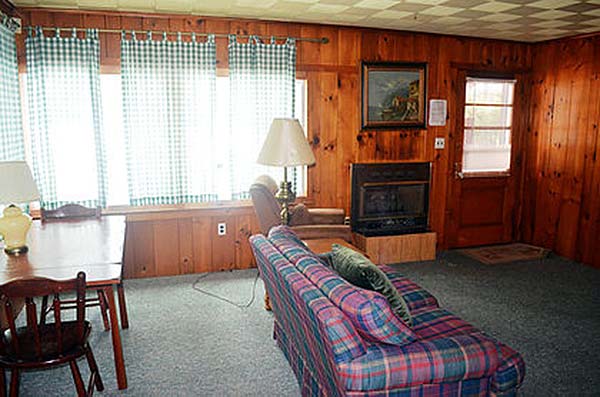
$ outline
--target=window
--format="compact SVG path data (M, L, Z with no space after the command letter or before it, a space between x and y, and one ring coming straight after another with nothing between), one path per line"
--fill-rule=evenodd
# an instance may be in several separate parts
M511 135L513 108L514 88L516 81L511 79L473 78L468 76L466 83L466 93L464 115L464 134L462 168L462 173L493 172L505 172L510 169L511 149Z
M108 187L107 206L120 206L129 204L126 158L124 141L125 139L122 120L123 114L121 90L121 77L117 74L102 74L100 78L102 99L103 128L105 140L108 172ZM217 79L217 90L216 131L227 131L229 127L229 78L220 76ZM307 80L297 79L295 91L295 114L306 131L307 119ZM227 179L228 153L229 137L227 133L219 134L221 141L218 145L222 152L216 157L223 160L217 165L217 172L216 179L223 181ZM29 148L27 126L27 117L26 74L21 74L23 116L25 123L26 147ZM298 167L297 176L297 196L306 195L306 167ZM73 141L69 138L68 134L64 134L64 142L56 142L56 146L65 150L60 155L68 156L79 151L73 149ZM224 183L219 187L218 196L219 200L228 200L232 198L228 183ZM280 181L282 172L280 167L268 167L269 173L275 180ZM72 183L67 187L76 195L78 190L89 188L78 183ZM72 178L60 178L64 180L81 180L85 177L80 175ZM66 177L71 175L81 170L71 170ZM27 150L27 158L31 161L31 152Z

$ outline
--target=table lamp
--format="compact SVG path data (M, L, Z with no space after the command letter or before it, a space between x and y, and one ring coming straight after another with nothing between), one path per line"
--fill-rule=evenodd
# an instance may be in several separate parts
M287 167L291 167L303 165L311 165L315 163L315 157L307 141L302 127L297 119L287 118L275 118L272 123L269 132L258 157L257 161L259 164L284 167L284 179L281 183L280 188L275 197L281 205L281 216L282 224L288 225L289 221L288 203L295 201L295 195L291 188L291 183L287 179Z
M16 255L28 252L26 237L32 221L30 216L24 213L14 204L27 203L38 200L40 196L29 167L25 161L9 161L0 163L0 204L10 204L3 211L4 216L0 218L0 234L4 238L5 246L5 251L7 254Z

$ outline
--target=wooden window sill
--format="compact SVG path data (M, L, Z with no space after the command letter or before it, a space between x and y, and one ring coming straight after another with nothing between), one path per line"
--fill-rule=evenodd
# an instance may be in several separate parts
M506 178L511 176L511 175L510 171L493 171L491 172L463 172L459 174L460 179L485 178Z

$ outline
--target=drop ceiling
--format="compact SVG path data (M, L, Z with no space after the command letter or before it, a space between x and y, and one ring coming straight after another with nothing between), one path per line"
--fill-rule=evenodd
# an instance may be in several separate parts
M504 0L500 1L484 0L262 0L106 0L102 1L88 0L13 0L17 6L26 6L96 10L135 11L153 13L181 13L199 15L331 24L438 33L533 42L596 32L600 32L600 0Z

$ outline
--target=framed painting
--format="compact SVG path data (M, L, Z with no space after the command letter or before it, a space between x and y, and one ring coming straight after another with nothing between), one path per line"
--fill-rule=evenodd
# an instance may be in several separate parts
M426 115L426 63L408 63L362 62L362 96L361 100L362 118L361 129L425 128Z

